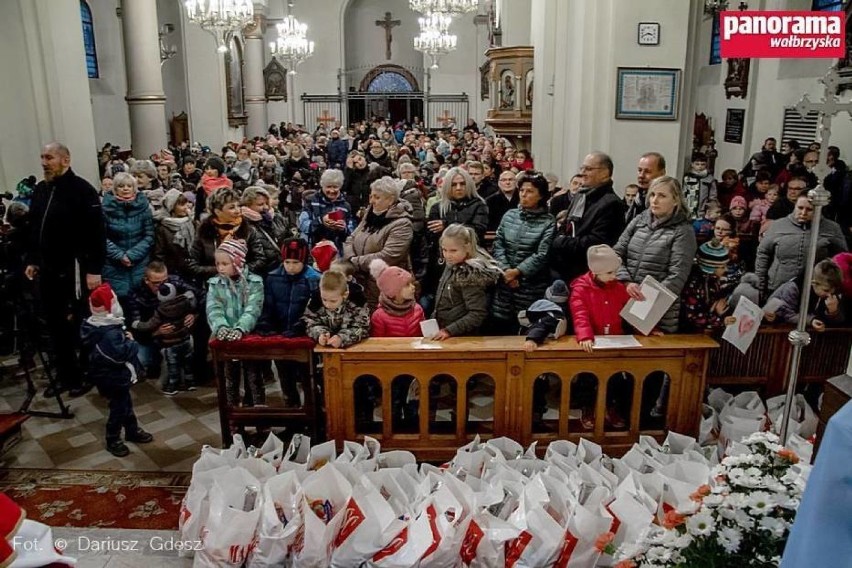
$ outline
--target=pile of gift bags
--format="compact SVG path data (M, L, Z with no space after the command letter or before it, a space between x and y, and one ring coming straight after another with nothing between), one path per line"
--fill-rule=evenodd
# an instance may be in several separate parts
M764 401L756 391L745 391L735 396L719 388L711 390L704 405L698 442L701 446L717 445L721 456L730 443L737 442L756 432L771 431L776 434L780 434L785 400L785 395L775 396ZM788 434L788 446L804 459L809 462L813 446L809 441L815 436L818 420L817 414L800 393L794 396Z
M346 441L338 454L332 441L312 447L308 438L296 435L288 448L272 433L261 448L246 447L238 436L228 449L204 448L193 469L193 476L180 513L181 541L199 545L185 547L185 554L194 554L194 566L378 567L384 568L481 567L543 567L578 568L615 565L613 553L621 545L636 542L650 525L663 519L668 511L693 507L691 496L700 486L711 483L712 468L719 463L715 447L702 448L694 438L670 432L663 444L644 436L621 458L608 458L599 446L586 440L552 442L538 459L534 444L526 449L508 437L474 442L459 449L452 460L440 467L416 462L414 455L405 451L381 452L380 444L367 436L363 444Z

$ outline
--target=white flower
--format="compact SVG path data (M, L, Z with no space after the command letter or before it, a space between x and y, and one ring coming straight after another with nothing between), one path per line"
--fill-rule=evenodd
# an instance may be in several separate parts
M763 491L757 491L748 496L748 506L752 514L760 516L768 514L775 506L775 499L770 493Z
M742 535L740 531L735 528L729 527L722 527L717 534L717 542L724 548L727 553L731 554L736 553L742 540Z
M646 559L651 562L660 563L666 563L672 558L672 551L665 547L661 546L652 546L645 554Z
M703 504L706 507L712 508L721 505L725 500L725 496L712 493L704 497Z
M758 524L760 529L771 533L774 537L779 538L783 537L784 534L788 527L787 522L782 519L771 517L764 517Z
M710 536L715 529L715 521L710 513L706 511L699 512L701 513L693 515L687 519L686 526L689 533L696 537L702 537Z

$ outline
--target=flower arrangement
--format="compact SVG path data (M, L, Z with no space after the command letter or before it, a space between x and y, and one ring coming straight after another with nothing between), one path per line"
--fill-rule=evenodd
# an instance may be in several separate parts
M731 452L713 471L713 485L703 485L690 496L691 502L667 511L657 526L653 524L637 544L626 544L619 549L617 568L671 567L676 568L705 568L728 566L764 568L778 567L811 467L800 463L797 454L779 445L779 438L774 433L754 433L731 447Z

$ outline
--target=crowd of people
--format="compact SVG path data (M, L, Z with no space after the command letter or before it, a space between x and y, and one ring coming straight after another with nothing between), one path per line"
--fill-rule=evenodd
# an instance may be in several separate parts
M815 330L844 325L852 315L852 254L846 252L851 227L850 178L835 146L827 149L825 163L832 169L824 184L833 195L820 226L818 263L811 282L803 282L813 209L805 193L818 182L811 171L821 158L818 144L805 149L788 139L778 153L771 138L740 172L726 169L716 181L705 156L695 154L683 181L667 175L665 157L653 151L638 156L636 180L618 194L613 185L614 162L605 152L591 151L563 188L555 175L536 172L530 153L479 129L472 119L464 129L429 132L418 121L393 125L379 119L311 133L291 124L272 125L267 137L227 144L218 154L199 144L183 144L137 160L106 144L100 157L101 180L97 189L72 171L70 151L60 143L50 143L42 152L44 181L24 180L6 217L19 243L21 281L15 290L40 300L53 343L58 380L45 394L83 395L93 384L111 401L106 446L116 456L130 452L122 440L144 443L152 438L136 424L128 387L141 376L160 378L164 396L175 396L209 380L208 341L234 341L250 334L311 337L318 345L345 348L368 337L421 336L420 322L434 318L439 326L433 340L470 335L526 335L525 349L533 350L548 338L574 332L581 348L591 353L596 336L631 333L618 313L630 299L643 300L641 283L649 275L682 299L667 311L652 333L719 332L732 322L736 304L743 296L765 307L767 321L798 322L799 294L811 293L809 324ZM264 406L271 363L232 363L226 372L228 405ZM297 386L306 371L295 365L276 366L286 404L301 405ZM616 387L605 418L612 427L624 427ZM405 406L406 392L393 393L395 408ZM583 414L583 425L595 424L589 403ZM666 388L654 408L660 413Z

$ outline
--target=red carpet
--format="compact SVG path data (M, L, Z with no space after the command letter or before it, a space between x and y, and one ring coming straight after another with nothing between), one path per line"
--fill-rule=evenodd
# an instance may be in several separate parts
M119 472L52 471L15 469L0 471L0 489L27 511L27 518L52 526L174 530L178 528L178 518L181 501L190 481L190 474Z

